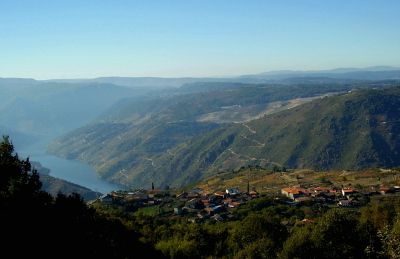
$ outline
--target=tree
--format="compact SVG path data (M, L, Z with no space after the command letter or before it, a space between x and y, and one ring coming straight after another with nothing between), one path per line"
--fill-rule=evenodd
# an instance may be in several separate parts
M18 154L14 154L14 147L8 136L3 136L3 140L0 144L0 216L2 221L7 222L12 222L20 220L19 226L23 223L27 221L27 218L32 218L42 210L41 206L51 202L51 196L47 193L40 191L42 184L39 179L39 173L35 170L31 170L31 165L28 158L24 160L18 158Z
M0 144L0 193L1 201L5 202L7 199L11 198L15 199L23 197L24 199L30 195L35 195L39 192L42 185L39 179L39 175L36 170L31 170L31 165L28 158L24 160L19 160L18 154L14 154L14 147L8 136L3 136L3 140ZM7 204L2 204L2 206L7 205L12 205L12 202Z
M54 198L48 193L42 190L38 172L32 169L29 159L19 159L18 154L14 154L14 147L7 136L3 136L3 140L0 144L0 227L4 238L2 242L2 253L14 258L34 257L47 258L53 258L58 256L51 252L61 253L63 257L72 258L76 257L89 258L134 258L135 248L145 249L148 256L162 258L161 254L157 252L151 247L139 242L139 234L132 231L118 218L109 216L103 212L87 206L79 194L67 195L60 193Z
M365 250L369 244L370 240L366 240L364 235L360 235L358 215L341 209L331 209L320 218L314 227L311 235L311 239L319 255L323 258L366 258Z
M382 255L382 258L399 259L400 257L400 213L398 213L396 218L394 220L393 224L388 224L381 228L378 232L378 237L379 237L382 244L382 250L380 251L380 255Z
M314 244L310 238L312 231L312 226L305 226L299 228L295 230L285 242L282 250L279 254L279 259L292 259L290 258L305 259L320 258L320 255L316 251Z
M250 252L260 258L275 257L282 247L283 243L286 239L288 235L287 229L276 219L267 214L251 214L238 223L231 230L229 238L229 245L235 255L236 254L243 250ZM239 258L249 258L240 256Z
M23 256L23 252L28 252L38 243L44 219L48 219L49 205L52 201L51 195L40 190L42 184L39 179L39 173L35 170L31 170L31 165L28 158L24 160L19 158L18 154L14 153L14 147L8 136L3 136L3 140L0 144L0 221L2 233L6 238L2 243L4 250L10 249L15 257ZM23 243L26 249L14 249L19 245Z
M208 226L197 224L176 224L167 229L164 227L160 227L156 230L158 235L163 237L156 243L156 248L162 252L162 253L170 258L219 258L224 254L224 245L220 243L225 240L226 234L226 230L213 226ZM159 228L161 228L163 232L160 232Z
M389 224L391 224L396 215L395 206L392 204L386 203L381 203L370 205L367 206L362 209L361 220L366 221L370 221L375 227L379 229L384 227Z

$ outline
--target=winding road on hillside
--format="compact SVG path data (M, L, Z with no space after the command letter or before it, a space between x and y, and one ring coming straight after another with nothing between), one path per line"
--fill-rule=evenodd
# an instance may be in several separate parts
M231 148L228 148L227 151L228 151L233 155L241 156L246 158L249 160L255 161L256 160L268 162L268 163L277 165L278 166L282 167L284 165L278 164L280 163L270 161L267 159L263 158L259 158L251 157L247 155L238 153ZM260 148L265 146L265 144L258 141L254 139L250 138L243 134L243 135L240 136L259 145L255 146L251 146L253 147ZM246 127L251 133L256 134L256 131L252 130L249 126L243 123L242 125Z

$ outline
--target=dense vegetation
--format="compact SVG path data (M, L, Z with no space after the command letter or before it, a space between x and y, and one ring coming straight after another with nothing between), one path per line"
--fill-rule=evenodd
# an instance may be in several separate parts
M139 241L139 236L132 227L105 211L100 211L86 206L79 194L65 195L61 193L54 197L40 189L42 184L36 170L32 170L29 159L21 159L14 152L14 148L8 137L4 137L0 145L0 216L4 238L2 242L2 253L6 254L11 257L19 258L28 257L53 258L61 255L70 258L76 257L87 258L97 257L106 258L133 258L136 253L135 249L145 249L149 255L157 255L150 246L146 249L146 245Z
M5 238L2 243L2 252L13 257L30 257L53 258L61 254L67 257L136 258L144 254L151 258L315 258L399 258L400 248L400 220L399 199L395 196L382 203L371 203L359 209L312 207L304 206L300 207L288 206L283 199L266 196L251 201L238 208L235 214L239 220L230 222L216 222L212 224L199 224L147 215L141 212L129 213L121 207L105 206L87 206L78 194L66 195L60 193L55 197L41 190L39 174L31 168L30 159L21 159L15 154L13 145L6 135L0 145L0 166L1 170L0 193L0 217ZM308 224L297 220L306 216L312 218L317 222ZM283 221L295 221L294 225L289 227L282 224Z

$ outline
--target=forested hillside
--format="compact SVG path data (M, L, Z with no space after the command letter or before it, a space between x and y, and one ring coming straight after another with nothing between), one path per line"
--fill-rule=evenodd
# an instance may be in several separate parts
M314 167L318 169L358 169L372 166L397 167L397 145L397 117L399 90L395 88L384 90L358 90L372 88L384 89L396 83L396 81L386 81L350 84L262 85L253 85L243 84L241 88L235 83L231 89L176 95L131 102L125 100L106 112L96 122L71 132L55 140L48 151L59 156L83 161L92 165L100 177L134 188L141 188L153 182L158 186L179 186L223 170L230 170L249 165L260 165L264 167L281 166L296 168ZM324 96L335 95L330 97L320 98Z
M55 196L41 190L42 184L36 171L31 169L30 159L21 159L15 154L13 146L7 136L0 144L0 165L2 181L0 183L0 220L5 224L2 232L6 237L3 243L3 253L13 257L28 257L53 258L61 253L65 257L99 258L137 258L145 255L151 258L207 258L211 259L270 258L284 259L295 258L303 259L316 258L398 258L399 250L399 199L397 195L379 195L377 200L365 195L357 197L364 200L363 206L351 208L337 207L327 204L309 202L305 204L289 205L287 198L278 194L270 196L260 192L260 197L255 197L230 210L231 221L215 220L204 224L192 223L176 215L165 217L159 213L152 215L138 209L134 202L127 202L122 199L109 203L86 204L78 194L67 195L60 193ZM178 195L167 192L156 197L167 199L178 198ZM195 215L196 211L185 208L187 216Z

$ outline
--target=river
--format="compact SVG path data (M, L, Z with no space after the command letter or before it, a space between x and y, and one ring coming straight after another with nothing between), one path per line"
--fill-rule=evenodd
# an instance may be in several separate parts
M58 157L47 153L47 145L50 141L50 139L43 139L31 145L18 147L14 144L15 151L17 152L21 160L29 157L30 161L35 161L40 162L42 166L50 169L50 176L68 181L90 189L104 194L113 191L124 190L128 190L128 188L121 185L115 184L102 179L98 178L95 171L89 165L79 161L69 160Z

